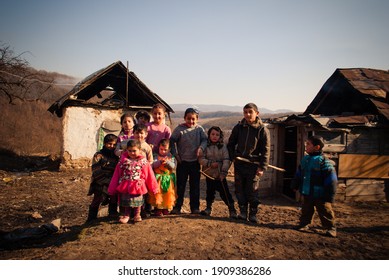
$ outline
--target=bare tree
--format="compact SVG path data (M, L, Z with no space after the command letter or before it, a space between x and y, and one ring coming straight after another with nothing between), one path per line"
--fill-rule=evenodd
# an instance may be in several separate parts
M0 94L6 97L11 105L17 99L24 101L34 101L39 100L44 93L51 87L53 81L47 80L30 67L28 61L21 57L24 53L16 55L9 45L1 44L0 47ZM31 94L32 90L34 94Z

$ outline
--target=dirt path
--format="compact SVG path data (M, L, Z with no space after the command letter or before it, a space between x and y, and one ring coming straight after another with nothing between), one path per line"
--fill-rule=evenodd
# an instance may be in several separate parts
M314 223L316 231L309 233L299 232L293 229L297 224L299 213L298 205L282 197L274 198L264 198L258 217L261 223L257 225L228 219L227 208L218 197L211 217L190 214L172 215L160 218L153 217L135 225L131 224L123 225L105 217L106 208L99 211L102 216L93 224L84 224L87 214L87 209L91 198L86 196L90 175L90 170L83 170L63 172L43 171L19 173L0 171L0 224L1 236L18 228L36 228L57 218L61 218L62 226L58 232L39 239L16 242L1 242L0 259L14 259L23 260L32 259L63 260L130 259L161 260L169 259L188 260L231 260L275 259L279 260L316 259L347 259L351 260L366 259L389 259L389 203L335 203L334 208L338 222L338 238L325 237L320 232L317 216ZM205 189L202 181L201 206L205 205ZM186 199L184 205L189 205Z

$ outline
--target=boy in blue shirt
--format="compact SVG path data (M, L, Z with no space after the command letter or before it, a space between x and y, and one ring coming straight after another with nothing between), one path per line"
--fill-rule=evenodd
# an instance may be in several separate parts
M332 237L336 237L335 216L332 207L336 191L337 183L337 178L335 170L331 163L323 154L322 150L324 146L323 138L319 136L310 136L305 143L305 150L307 155L303 157L296 173L295 178L292 183L292 188L299 191L303 197L303 201L302 210L300 218L300 223L298 227L299 231L304 231L308 229L316 208L323 227L326 229L326 235Z

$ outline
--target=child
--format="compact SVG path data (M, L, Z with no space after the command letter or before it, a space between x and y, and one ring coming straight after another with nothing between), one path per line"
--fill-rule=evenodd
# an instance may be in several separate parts
M202 126L197 124L199 115L199 110L192 108L188 108L185 112L184 117L185 123L178 125L173 132L170 139L170 145L172 154L177 160L177 186L178 198L175 206L171 213L174 214L180 214L184 199L186 184L189 176L190 194L190 208L192 214L199 214L200 198L200 166L198 160L199 154L201 150L205 150L207 143L207 136Z
M200 154L199 161L202 168L202 172L206 177L206 183L207 187L206 196L206 202L207 204L206 209L200 213L207 216L211 214L213 201L214 202L216 190L219 192L220 196L229 209L230 218L237 218L237 214L234 205L234 201L228 188L228 184L226 178L230 165L229 154L226 145L224 144L223 133L220 127L214 126L208 130L208 144L206 149Z
M235 191L238 201L240 212L238 218L244 220L248 218L250 222L258 223L256 215L258 211L258 207L260 203L259 196L259 181L268 165L270 149L270 141L269 132L259 117L259 110L255 103L249 103L244 106L243 111L244 118L233 128L227 146L230 158L234 163Z
M157 181L159 185L159 194L162 198L162 202L160 204L156 204L156 199L154 195L150 195L150 204L155 207L155 216L159 216L168 215L173 208L175 204L177 196L176 193L176 178L175 173L176 162L174 158L169 151L169 139L162 139L157 147L159 152L155 155L155 159L152 165Z
M133 131L133 135L134 139L136 139L140 141L141 145L141 151L146 158L149 162L151 165L153 162L153 157L152 148L147 144L145 140L147 136L147 126L143 124L135 124L134 127ZM151 213L151 206L148 202L148 200L149 194L144 194L144 199L145 203L142 207L141 216L144 218L149 217Z
M152 147L153 151L153 153L158 153L158 146L159 142L163 139L169 139L171 135L171 131L170 127L165 124L165 119L166 109L162 104L158 103L153 106L152 111L153 118L153 122L148 123L148 134L146 140L147 143Z
M139 140L141 144L141 150L148 161L151 163L153 162L153 154L152 149L150 146L145 140L148 134L147 130L147 126L143 124L135 124L133 130L133 138Z
M146 125L148 125L146 124L150 122L150 116L148 112L146 111L140 111L136 113L135 118L138 124L142 124Z
M120 120L121 122L122 129L118 136L117 142L115 150L115 154L119 157L120 157L122 152L126 150L126 145L128 140L133 137L133 132L134 120L133 116L129 113L126 113L122 115Z
M111 181L109 185L108 192L111 195L119 194L119 201L120 205L123 209L124 215L119 217L119 222L125 224L130 220L130 211L133 210L134 214L134 223L142 221L140 214L142 204L143 206L144 200L143 195L149 192L153 193L154 195L158 193L158 184L156 180L150 164L143 156L141 150L141 145L139 140L131 139L127 142L127 153L120 160L116 167Z
M89 211L87 221L91 221L97 218L98 211L101 204L106 205L106 202L108 202L108 194L107 190L116 165L118 161L118 157L114 153L117 137L112 134L107 134L104 138L103 144L103 148L99 151L94 154L92 161L92 175L90 187L87 195L94 195L93 199L89 207ZM108 212L110 217L117 214L117 202L114 198L109 201Z
M308 230L316 207L320 219L323 227L326 229L326 235L332 237L336 237L335 216L332 208L337 186L337 178L334 167L330 162L323 154L322 150L324 146L323 138L319 136L310 136L305 143L305 150L308 155L304 156L296 173L295 178L292 183L292 187L295 191L298 189L303 197L303 201L302 210L300 218L299 230L303 231Z

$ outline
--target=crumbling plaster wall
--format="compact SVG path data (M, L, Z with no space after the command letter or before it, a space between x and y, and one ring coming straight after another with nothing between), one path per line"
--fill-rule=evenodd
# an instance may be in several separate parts
M94 154L97 150L98 142L98 133L101 126L104 121L116 121L120 123L121 110L110 110L85 107L66 107L63 118L63 136L62 159L61 168L83 168L91 166L91 160Z

